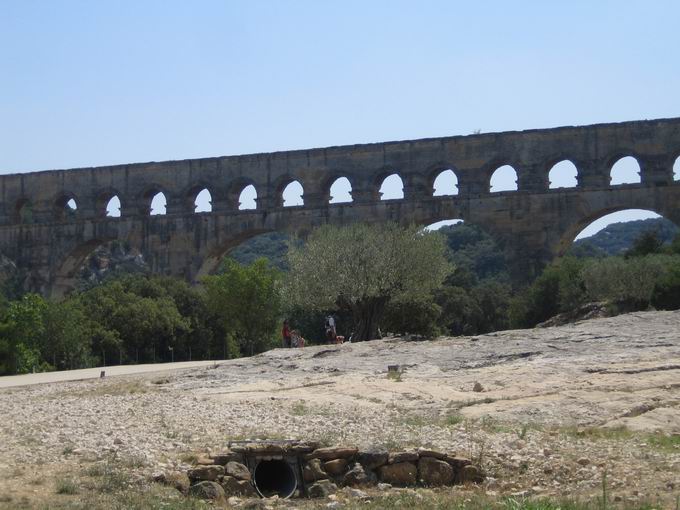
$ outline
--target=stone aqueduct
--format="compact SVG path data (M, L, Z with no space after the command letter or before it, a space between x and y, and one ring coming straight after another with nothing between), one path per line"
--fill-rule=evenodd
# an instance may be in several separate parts
M48 171L0 176L0 251L26 273L26 287L56 297L69 291L85 258L100 244L121 239L140 249L154 272L182 277L194 282L217 267L220 258L232 248L252 236L276 230L303 232L324 223L343 224L359 221L426 225L445 219L459 218L478 225L493 235L507 251L517 275L531 276L544 264L567 249L580 230L595 219L617 210L637 208L655 211L680 225L680 182L673 181L673 165L680 152L680 118L461 136L248 155ZM633 156L640 165L640 183L615 186L610 185L610 170L614 162L625 156ZM575 188L549 189L548 173L553 164L563 160L572 161L579 171ZM517 172L517 191L491 193L488 185L495 168L510 164ZM433 196L433 179L446 168L454 171L458 180L458 194L451 196ZM385 176L396 173L403 179L404 199L380 200L379 187ZM329 204L331 183L343 176L351 182L352 203ZM304 187L303 206L283 207L282 192L286 185L296 180ZM257 188L256 210L239 210L239 194L249 184ZM205 188L212 196L212 212L194 213L194 197ZM166 215L149 216L151 197L161 190L167 198ZM105 204L116 195L121 203L121 217L107 217ZM78 204L74 214L65 214L65 204L72 199ZM30 220L20 213L29 203L32 212Z

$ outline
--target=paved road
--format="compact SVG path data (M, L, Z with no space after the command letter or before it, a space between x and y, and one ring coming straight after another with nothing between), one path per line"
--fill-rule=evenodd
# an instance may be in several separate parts
M10 387L78 380L91 379L100 377L100 372L104 370L107 377L111 376L158 372L163 371L208 366L220 361L193 361L191 362L161 363L154 364L110 366L66 371L60 371L10 376L0 377L0 389Z

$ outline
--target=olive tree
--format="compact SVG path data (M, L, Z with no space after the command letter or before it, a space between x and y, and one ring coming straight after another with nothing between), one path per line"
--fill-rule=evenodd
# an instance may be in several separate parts
M402 228L395 224L373 225L359 223L344 227L324 226L313 231L303 246L292 244L288 256L290 270L287 279L285 296L289 303L315 310L344 309L352 312L355 330L355 340L376 339L381 318L388 301L402 297L416 298L429 296L433 290L439 286L452 269L446 258L446 246L443 238L440 234L415 227Z

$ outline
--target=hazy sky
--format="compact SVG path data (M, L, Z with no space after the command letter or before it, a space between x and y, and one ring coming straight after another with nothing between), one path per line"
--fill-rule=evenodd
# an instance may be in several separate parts
M74 1L0 0L0 169L1 173L214 156L459 134L680 116L680 41L677 30L680 8L679 1L463 1L230 1L112 0L104 2Z

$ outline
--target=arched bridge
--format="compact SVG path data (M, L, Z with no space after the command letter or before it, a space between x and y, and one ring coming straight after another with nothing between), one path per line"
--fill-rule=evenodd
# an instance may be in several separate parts
M154 272L184 277L192 282L215 269L221 257L240 242L257 234L279 230L303 232L325 223L343 224L356 221L428 224L456 217L480 226L496 237L510 255L516 275L532 276L549 260L565 251L582 228L601 216L622 209L637 208L653 210L680 225L680 182L674 181L673 166L680 153L680 118L391 142L248 155L48 171L0 176L0 251L28 273L27 286L45 294L59 296L71 289L83 261L99 244L122 239L140 249ZM640 168L640 183L611 185L610 171L615 162L626 155L636 158ZM574 188L550 189L549 173L554 164L568 159L579 172ZM517 174L517 191L491 193L490 180L495 169L510 164ZM404 197L396 200L381 200L379 191L382 180L393 173L402 178ZM454 171L458 187L449 196L433 196L434 179L444 170ZM352 203L329 203L331 185L342 176L351 182ZM303 206L283 207L283 188L295 180L304 187ZM240 191L252 184L257 194L255 210L239 210ZM212 212L195 213L195 195L206 188L211 194ZM165 215L150 215L151 198L162 191L167 202ZM107 203L115 196L120 202L120 217L107 216Z

